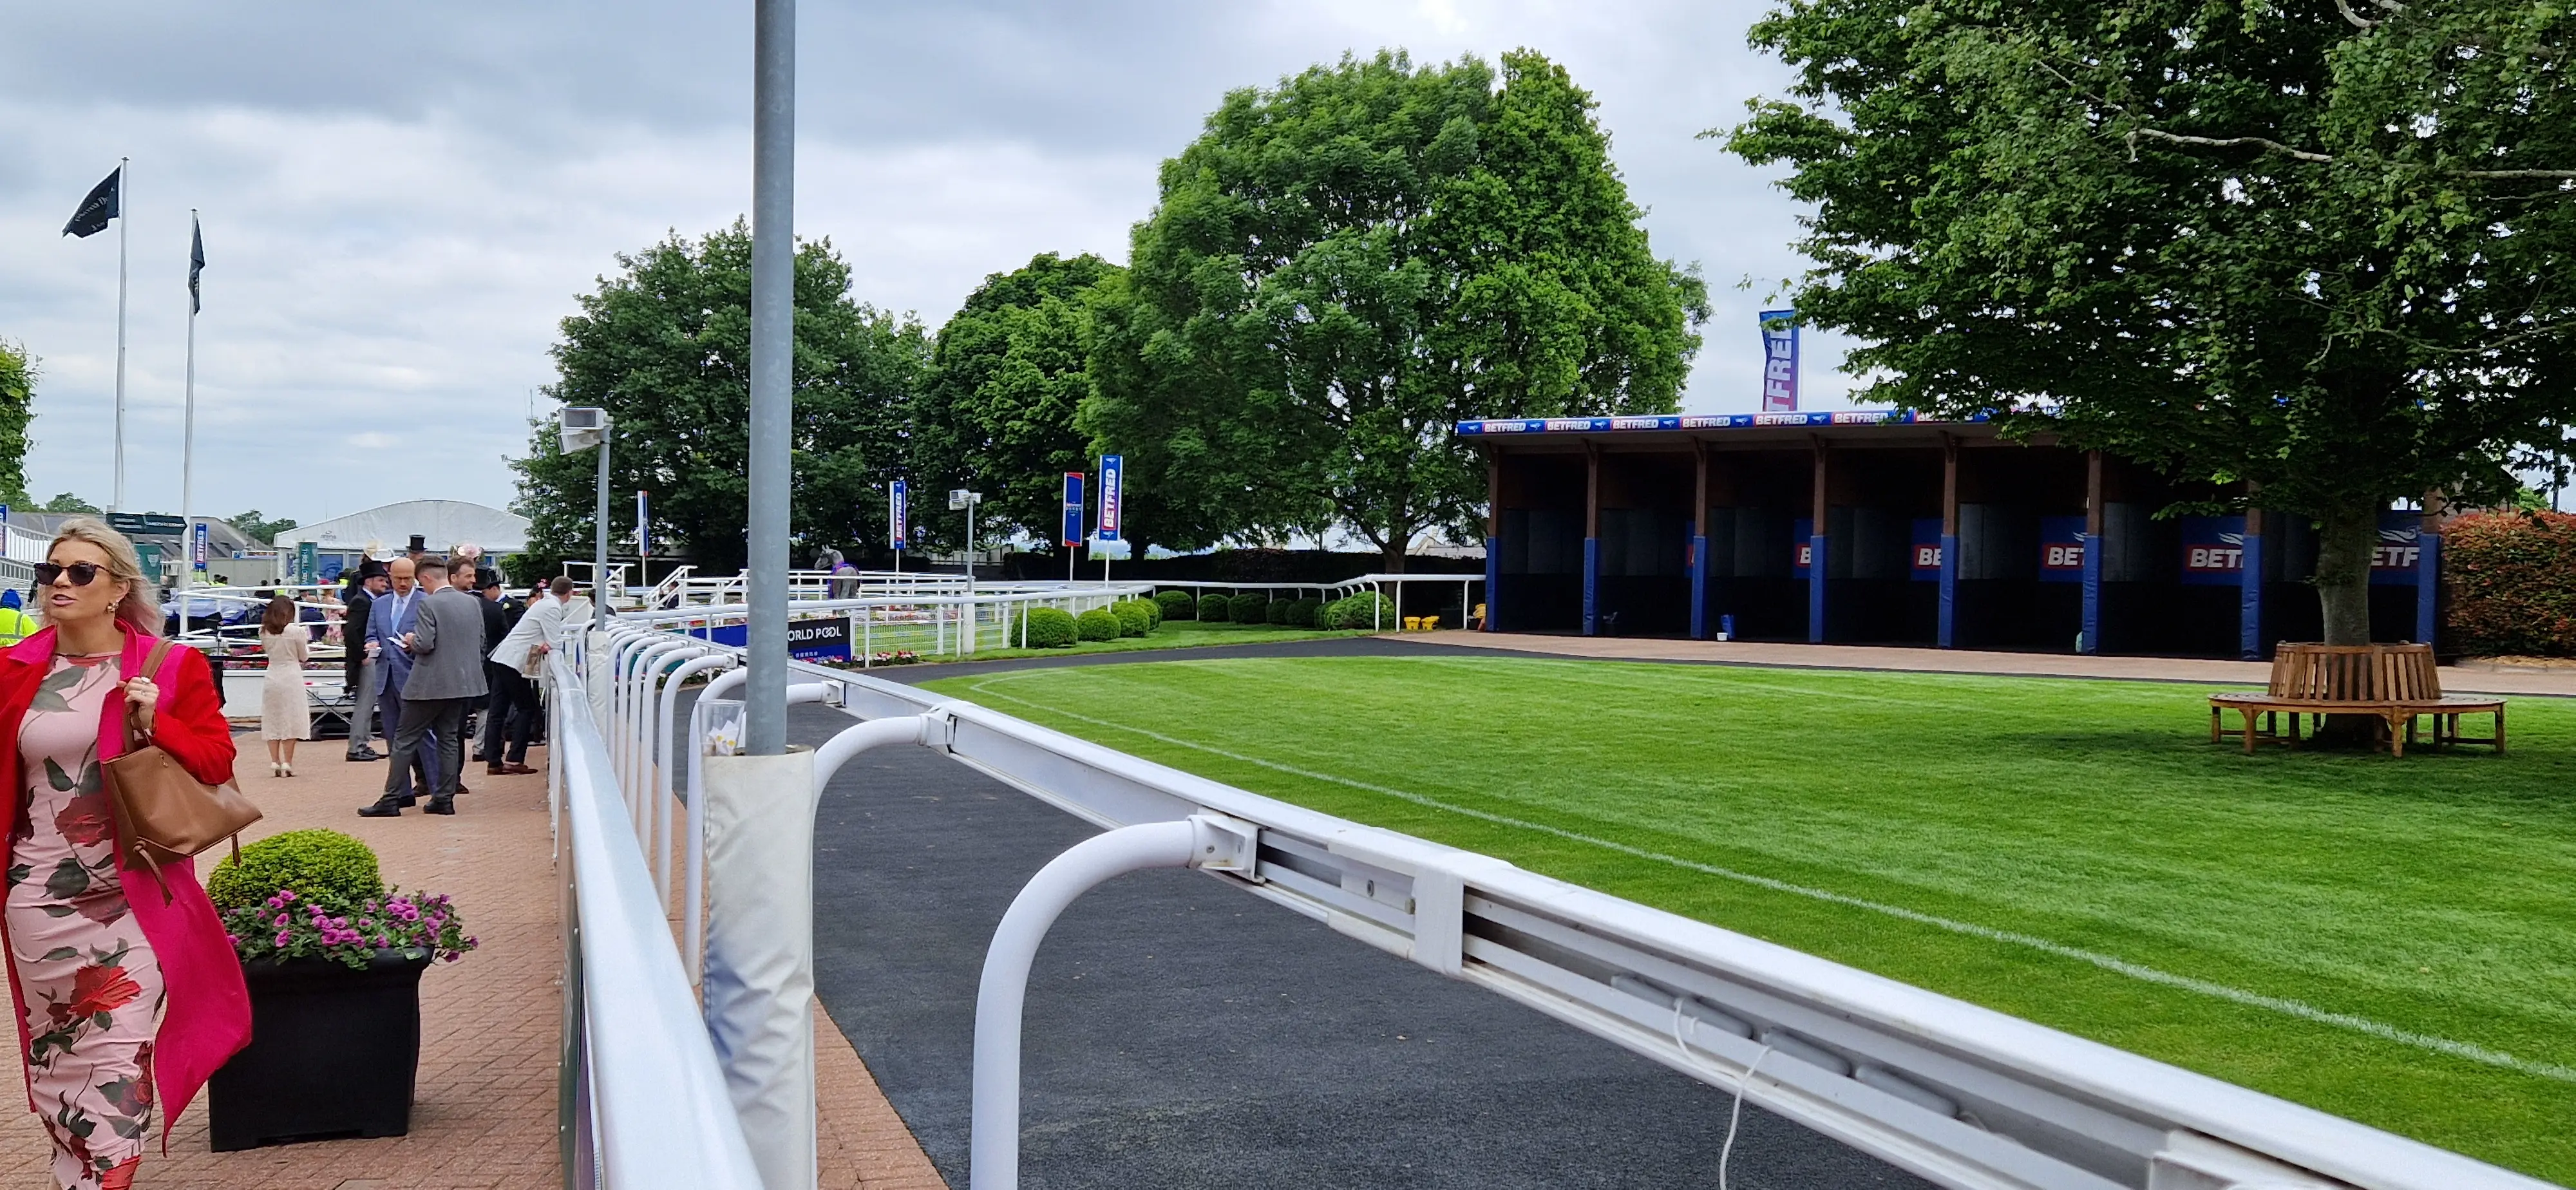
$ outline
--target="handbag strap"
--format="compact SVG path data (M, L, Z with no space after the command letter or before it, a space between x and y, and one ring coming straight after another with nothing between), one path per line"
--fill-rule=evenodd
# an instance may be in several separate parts
M167 637L156 639L148 653L140 673L123 673L120 686L138 676L154 677L159 674L175 642ZM128 751L134 750L149 743L148 737L138 733L132 715L126 715L124 719Z

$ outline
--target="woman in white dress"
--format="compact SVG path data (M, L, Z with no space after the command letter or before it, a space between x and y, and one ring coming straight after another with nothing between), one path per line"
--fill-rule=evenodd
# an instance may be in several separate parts
M296 743L310 734L310 707L303 669L308 653L308 631L297 621L298 609L293 601L280 595L272 599L263 618L259 640L268 661L262 696L261 736L268 746L274 776L291 776Z

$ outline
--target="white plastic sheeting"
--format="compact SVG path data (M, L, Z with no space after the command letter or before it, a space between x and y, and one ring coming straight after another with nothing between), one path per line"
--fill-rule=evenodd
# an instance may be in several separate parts
M526 550L531 522L515 513L467 501L430 499L405 501L385 505L279 533L274 544L290 554L301 542L312 541L323 551L366 551L383 558L401 552L412 534L422 535L429 550L442 553L459 544L477 545L488 555L514 554Z

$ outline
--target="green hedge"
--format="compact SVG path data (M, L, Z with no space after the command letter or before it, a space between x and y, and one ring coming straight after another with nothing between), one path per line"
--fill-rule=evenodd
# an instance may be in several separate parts
M1072 614L1061 609L1040 607L1032 609L1025 616L1026 648L1062 648L1074 645L1078 637L1076 621ZM1015 647L1022 643L1022 625L1014 623L1010 637L1010 644Z
M1289 609L1294 605L1294 600L1273 600L1264 606L1265 622L1274 625L1287 625Z
M1196 617L1198 600L1189 592L1182 590L1165 590L1154 595L1154 602L1159 606L1163 620L1191 620Z
M340 832L324 829L306 829L279 834L242 847L238 860L227 854L212 870L205 887L219 912L263 903L280 890L292 890L303 896L336 898L355 904L385 892L376 855L364 842Z
M2470 514L2451 520L2442 531L2440 569L2448 586L2449 606L2446 621L2453 648L2470 655L2576 656L2576 514L2548 512Z
M1325 627L1333 629L1394 631L1400 628L1392 601L1375 592L1361 592L1336 601L1324 608Z
M1233 622L1247 624L1260 624L1266 622L1266 611L1269 601L1267 594L1255 593L1235 595L1231 602Z
M1094 609L1082 613L1077 619L1077 630L1079 638L1084 641L1100 642L1117 640L1123 633L1124 629L1118 616L1105 609Z
M1158 600L1139 598L1126 601L1126 603L1136 607L1146 615L1149 631L1160 626L1164 618L1161 607Z
M1142 601L1122 601L1112 605L1109 611L1119 620L1121 636L1138 637L1146 636L1152 630L1151 613L1146 610Z
M1227 596L1216 594L1207 594L1199 597L1196 607L1196 616L1199 621L1217 623L1232 621L1232 600Z
M1321 600L1309 597L1288 602L1283 623L1292 628L1314 628L1318 626L1319 613L1323 605Z

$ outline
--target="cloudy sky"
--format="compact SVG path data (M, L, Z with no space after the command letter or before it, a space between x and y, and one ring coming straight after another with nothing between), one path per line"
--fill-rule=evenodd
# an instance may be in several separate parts
M506 504L529 413L544 413L554 326L622 250L725 224L749 208L750 3L402 4L270 0L176 4L0 0L0 334L42 357L29 488L110 499L117 235L71 240L58 233L84 192L130 156L129 507L178 511L189 209L202 210L209 262L198 340L196 511L262 510L312 521L397 499L440 497ZM1747 96L1781 91L1786 72L1744 48L1744 30L1765 5L1747 0L1157 2L1070 4L1001 0L862 4L806 0L800 34L798 231L830 238L853 263L857 298L939 323L985 275L1049 250L1125 260L1128 227L1151 209L1156 164L1185 146L1222 94L1350 53L1402 46L1421 61L1528 46L1553 56L1590 90L1658 254L1704 267L1718 308L1685 402L1690 410L1743 411L1758 400L1755 312L1780 277L1794 273L1795 205L1696 131L1738 119ZM1843 407L1836 344L1809 336L1808 407Z

